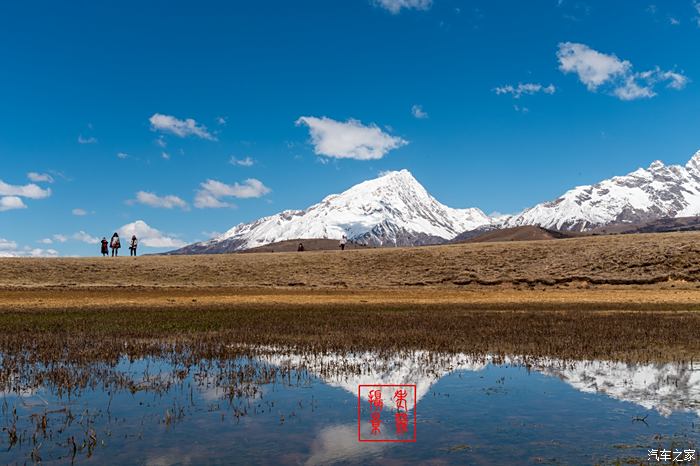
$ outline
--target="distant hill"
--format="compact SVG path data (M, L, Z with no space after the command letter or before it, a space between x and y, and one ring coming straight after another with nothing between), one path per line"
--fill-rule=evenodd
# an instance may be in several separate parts
M340 250L339 245L339 240L331 239L292 239L244 250L238 252L242 253L287 252L296 252L299 244L302 243L305 251ZM356 244L349 241L346 245L346 249L367 249L367 246Z
M525 241L548 240L570 238L580 236L573 233L551 230L536 226L522 226L513 228L495 229L492 228L467 232L457 236L452 242L457 243L494 242L515 241Z

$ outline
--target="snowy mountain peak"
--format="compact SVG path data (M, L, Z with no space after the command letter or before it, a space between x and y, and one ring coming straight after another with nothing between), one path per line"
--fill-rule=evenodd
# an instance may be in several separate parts
M650 171L657 171L663 169L665 166L663 162L659 160L654 160L650 165L648 169Z
M585 231L614 223L635 223L667 218L693 216L700 214L700 150L684 166L676 165L666 165L657 159L646 169L641 168L623 176L616 176L592 185L580 186L570 190L555 200L536 205L505 221L506 226L536 225L551 229Z
M403 246L440 243L453 238L462 232L490 224L492 220L479 209L453 209L442 204L430 195L408 170L385 172L376 178L362 182L341 193L327 196L319 203L302 210L289 210L245 224L239 224L217 238L185 247L174 253L217 253L247 249L285 240L309 238L340 239L344 234L349 239L362 244L377 246Z
M698 150L691 158L686 164L685 167L689 170L691 170L700 174L700 150Z

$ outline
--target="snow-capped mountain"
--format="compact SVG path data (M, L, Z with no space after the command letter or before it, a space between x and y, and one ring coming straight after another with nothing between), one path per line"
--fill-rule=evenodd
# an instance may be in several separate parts
M539 204L505 220L504 226L538 225L550 229L584 231L615 223L637 223L665 218L694 216L700 214L700 150L684 166L676 165L665 166L661 161L654 161L647 169L641 168L624 176L617 176L593 185L580 186L570 190L554 201Z
M288 210L248 223L237 225L225 233L208 241L193 244L173 252L175 254L218 253L242 250L286 240L304 238L317 238L340 239L344 233L350 241L373 246L404 246L440 243L453 238L463 232L491 223L490 218L477 208L456 209L445 206L432 197L407 169L387 173L377 178L360 183L342 193L328 196L319 203L304 210Z
M510 356L495 358L491 355L475 355L460 353L440 353L424 351L379 354L375 352L346 353L300 354L288 349L280 348L260 357L260 359L279 366L303 368L321 378L329 385L341 388L356 396L359 384L416 384L416 402L421 400L440 379L456 371L478 372L486 369L491 364L518 367L527 366L531 371L559 379L581 392L602 394L617 400L631 402L665 416L678 412L692 412L700 416L700 372L689 363L637 364L598 360L568 361L552 358L535 358L524 356ZM383 394L385 399L390 399L392 395L388 392Z

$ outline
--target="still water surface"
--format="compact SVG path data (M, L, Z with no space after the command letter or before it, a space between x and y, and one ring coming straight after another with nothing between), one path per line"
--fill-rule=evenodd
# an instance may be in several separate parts
M165 359L120 360L119 364L93 367L98 376L83 388L67 390L49 379L30 387L20 375L0 395L0 464L31 464L39 460L44 464L377 464L609 464L646 461L648 449L691 450L700 446L700 369L690 364L628 364L599 361L568 361L410 352L395 354L305 354L269 349L259 356L223 361L204 361L188 368ZM360 384L416 384L416 443L358 443L358 388ZM369 400L360 398L362 437L370 438ZM392 437L391 411L387 405L385 430Z

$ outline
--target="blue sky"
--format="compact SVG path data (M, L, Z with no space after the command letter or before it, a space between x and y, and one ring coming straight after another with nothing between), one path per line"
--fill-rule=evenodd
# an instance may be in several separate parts
M558 196L569 188L626 173L660 158L666 163L684 163L700 146L700 4L687 0L661 2L386 0L230 2L229 1L5 2L0 7L0 253L16 255L42 254L91 255L98 249L90 242L136 221L146 252L199 240L243 222L290 208L302 208L384 171L407 168L445 205L510 213Z

